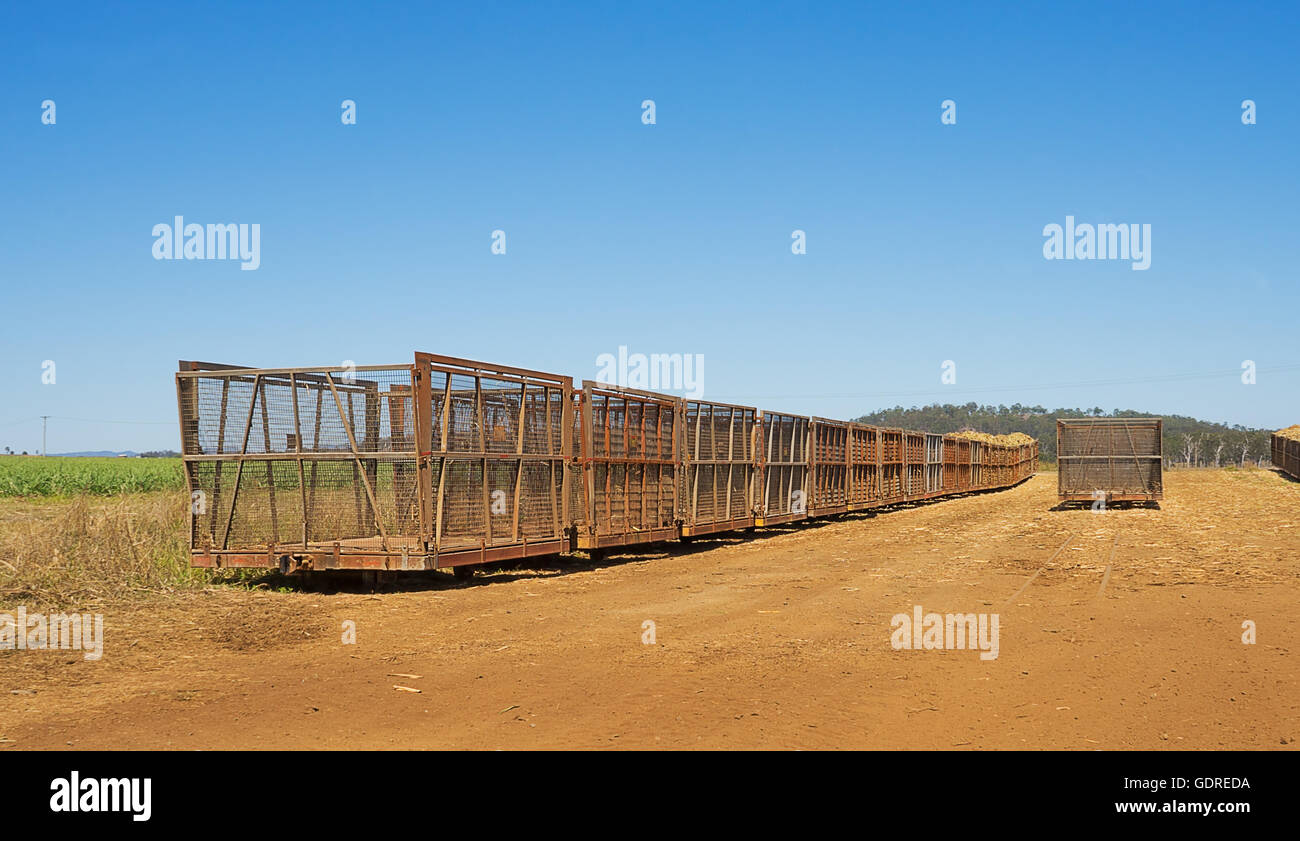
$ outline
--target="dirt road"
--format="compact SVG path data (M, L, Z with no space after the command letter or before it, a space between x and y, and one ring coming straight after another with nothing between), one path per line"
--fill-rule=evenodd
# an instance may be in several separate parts
M6 652L0 658L0 749L73 748L1292 748L1297 738L1300 575L1300 485L1266 471L1170 471L1161 510L1055 511L1055 474L1041 474L1015 489L882 513L608 559L597 567L578 560L544 569L498 571L466 586L440 575L414 589L379 594L215 591L106 612L104 659L89 663L73 652ZM894 650L890 618L918 606L929 612L998 614L999 656L985 661L975 650ZM1257 643L1242 643L1245 621L1256 623ZM346 622L355 623L356 644L343 644Z

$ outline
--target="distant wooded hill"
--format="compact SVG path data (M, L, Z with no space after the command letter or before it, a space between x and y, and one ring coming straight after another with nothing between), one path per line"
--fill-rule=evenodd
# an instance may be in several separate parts
M1189 417L1118 409L1108 412L1098 407L1090 409L1047 409L1041 406L1005 405L980 405L972 402L963 405L939 404L907 409L900 406L862 416L856 421L867 424L946 433L968 428L993 434L1025 433L1039 440L1041 458L1049 463L1056 461L1056 419L1061 418L1087 418L1161 417L1163 421L1163 449L1166 464L1183 464L1191 466L1222 466L1264 462L1269 458L1271 429L1267 430L1207 422Z

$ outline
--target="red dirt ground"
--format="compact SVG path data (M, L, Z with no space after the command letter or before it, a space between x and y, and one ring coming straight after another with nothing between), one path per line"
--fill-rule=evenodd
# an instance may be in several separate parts
M574 560L539 570L500 570L463 586L440 574L400 592L330 594L222 589L105 612L106 652L98 663L69 652L6 652L0 659L0 749L237 748L1292 748L1300 736L1296 661L1300 485L1265 471L1170 471L1161 510L1055 511L1055 473L1042 474L1013 489L887 512L610 558L598 566ZM973 651L895 651L889 619L919 604L927 611L1000 614L1000 657L986 663ZM341 644L343 622L356 622L356 645ZM1245 620L1257 623L1257 644L1242 644ZM656 623L656 644L641 642L646 620Z

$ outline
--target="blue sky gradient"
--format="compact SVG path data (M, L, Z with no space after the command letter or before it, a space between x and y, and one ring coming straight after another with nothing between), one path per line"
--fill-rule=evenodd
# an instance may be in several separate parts
M477 4L417 7L291 4L7 6L0 31L0 160L4 161L0 446L39 450L41 414L50 414L50 451L177 447L173 374L178 358L270 366L408 362L416 349L594 378L599 353L702 353L706 397L845 419L897 403L978 402L1135 408L1268 428L1300 422L1296 281L1299 8L1293 4L991 4L787 5ZM261 224L261 269L242 272L236 262L154 261L152 227L179 214L191 222ZM1152 267L1135 273L1125 261L1045 261L1042 227L1077 220L1152 225ZM340 124L341 100L357 101L357 125ZM790 253L791 230L807 231L807 255ZM956 100L957 125L940 125L942 100ZM1258 124L1242 125L1241 100L1257 102ZM642 125L640 103L654 98L658 123ZM507 254L490 253L492 230L507 232ZM41 124L42 100L57 102L57 124ZM957 363L957 384L940 384L942 361ZM1258 364L1257 385L1240 383L1245 359ZM41 384L42 361L57 362L57 383Z

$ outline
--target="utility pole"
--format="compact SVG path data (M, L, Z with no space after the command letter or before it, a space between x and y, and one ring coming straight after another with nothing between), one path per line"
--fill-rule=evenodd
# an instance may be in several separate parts
M43 422L42 429L42 451L41 453L42 457L47 456L46 441L46 432L48 415L42 415L41 417Z

